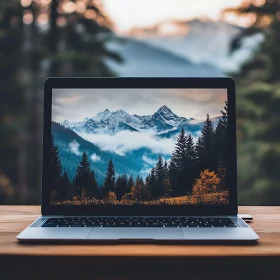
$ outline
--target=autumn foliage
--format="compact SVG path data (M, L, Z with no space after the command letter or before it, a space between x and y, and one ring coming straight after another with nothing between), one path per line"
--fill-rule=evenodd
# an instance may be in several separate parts
M193 195L195 195L197 199L199 204L207 203L207 198L208 200L209 194L217 193L217 188L221 180L214 171L210 172L208 169L201 171L199 180L197 178L193 187Z

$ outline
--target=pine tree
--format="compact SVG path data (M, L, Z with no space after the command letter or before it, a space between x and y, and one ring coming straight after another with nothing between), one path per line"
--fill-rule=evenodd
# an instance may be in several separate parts
M173 160L177 168L183 169L184 160L187 152L187 137L186 137L184 129L182 128L181 132L178 137L177 140L175 147L175 149L172 155Z
M151 175L149 173L146 177L145 182L145 186L148 192L149 190L150 192L151 186L150 188L151 184L150 186L151 179Z
M219 186L221 190L227 189L228 188L227 171L227 165L223 158L221 157L220 156L218 163L217 170L217 174L220 179L220 183Z
M198 166L200 171L207 169L213 171L216 169L217 163L217 157L215 153L215 149L214 145L215 141L215 134L213 124L210 118L209 119L209 114L207 114L207 118L202 128L201 135L198 140L196 147L197 156L198 158Z
M71 199L72 190L72 186L67 172L64 172L62 177L61 180L60 188L58 192L58 196L60 201L67 200L67 199Z
M170 161L169 170L169 177L171 188L171 194L174 196L178 195L179 190L178 189L178 176L177 178L178 171L176 167L175 161L173 156L172 156Z
M177 140L174 151L172 154L171 161L171 174L172 172L171 177L172 188L174 192L174 195L183 195L185 191L184 188L184 181L185 173L184 175L185 167L185 160L187 153L187 137L186 137L184 129L182 128L181 132L177 138Z
M23 49L23 40L24 36L23 27L23 9L18 1L5 0L1 0L0 7L0 62L0 94L1 98L0 107L0 156L1 154L0 169L1 176L9 181L9 188L0 183L1 193L1 200L5 205L5 200L9 198L9 193L13 193L17 187L17 196L20 200L20 204L26 204L28 195L27 187L30 187L30 181L27 183L27 171L26 165L33 163L35 154L32 154L32 160L29 160L26 142L29 136L26 132L25 122L26 117L21 114L26 106L24 98L24 93L23 84L20 83L24 75L26 81L26 75L21 74L21 68ZM36 177L39 172L33 170L33 177ZM33 196L36 190L29 193ZM37 183L37 193L39 189Z
M92 171L91 171L89 176L88 181L87 193L88 197L92 199L93 198L97 198L99 195L99 191L95 175L96 174Z
M121 186L122 182L121 181L121 177L119 176L116 180L115 189L116 197L119 201L120 200L122 196L121 195Z
M156 198L157 194L157 184L156 186L157 182L155 172L155 168L152 168L149 176L149 185L148 189L151 195L151 198Z
M226 180L227 182L226 170L228 170L228 161L229 163L228 154L228 121L227 117L228 113L227 102L225 102L225 104L224 111L221 111L222 116L219 121L215 132L215 152L218 159L216 171L221 179L221 183L224 187L227 185Z
M221 153L226 153L227 148L228 126L228 107L227 102L225 102L224 111L220 111L222 115L217 125L215 133L215 137L216 153L220 156L223 154Z
M190 134L187 138L186 149L186 156L184 161L183 170L183 174L185 190L186 194L191 194L194 180L197 176L199 174L197 166L197 160L195 147L193 139L191 135Z
M169 173L170 175L168 164L166 160L165 159L164 166L164 197L169 197L172 193L170 178Z
M146 185L144 183L143 179L138 176L137 177L135 183L135 187L133 189L133 193L132 191L133 197L138 203L143 203L143 202L148 200L149 198L149 192Z
M51 137L51 143L50 162L50 171L49 175L50 181L50 189L55 191L56 193L60 188L61 179L62 171L62 167L58 149L56 145L54 143L54 139L52 135Z
M154 195L155 195L155 198L159 198L163 196L164 194L164 187L165 173L164 164L163 160L161 156L159 156L158 161L155 168L155 169L156 187Z
M121 191L121 196L124 196L126 192L127 194L128 190L128 179L126 174L122 176L122 180Z
M117 199L120 200L121 200L121 199L125 194L126 192L127 194L128 188L128 183L127 176L125 175L121 175L123 176L119 176L116 181L116 185L115 190Z
M279 82L280 80L278 73L280 58L280 52L279 48L280 38L280 25L279 16L280 4L278 0L265 0L261 2L254 0L250 0L246 1L243 1L239 7L226 9L225 12L232 12L236 15L246 16L253 16L256 18L252 21L252 25L244 29L235 37L233 39L231 43L231 53L242 47L245 38L257 34L261 34L265 37L262 42L256 50L253 56L245 61L241 67L240 71L241 72L235 75L239 81L252 84L252 82L256 81L258 82L263 81L275 83Z
M113 192L115 191L115 176L116 174L114 166L112 160L110 160L108 166L105 179L104 182L104 187L105 195L109 193L110 191Z
M134 180L132 174L131 174L128 180L128 188L127 192L130 193L131 192L134 185Z
M88 159L88 157L85 151L84 150L80 164L77 169L75 179L74 177L75 193L77 195L81 195L83 191L85 191L89 198L97 197L98 195L98 188L94 172L90 170L90 163Z

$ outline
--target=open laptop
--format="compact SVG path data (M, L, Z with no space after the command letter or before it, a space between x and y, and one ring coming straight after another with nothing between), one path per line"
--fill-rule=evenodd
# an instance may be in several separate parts
M42 197L42 215L16 237L22 241L158 241L256 241L259 237L237 214L236 126L235 103L235 82L229 78L48 78L45 83Z

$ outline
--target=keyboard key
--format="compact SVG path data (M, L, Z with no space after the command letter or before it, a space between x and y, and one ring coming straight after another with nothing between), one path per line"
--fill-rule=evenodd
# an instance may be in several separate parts
M76 225L71 225L71 227L84 227L84 225L80 224L74 224Z

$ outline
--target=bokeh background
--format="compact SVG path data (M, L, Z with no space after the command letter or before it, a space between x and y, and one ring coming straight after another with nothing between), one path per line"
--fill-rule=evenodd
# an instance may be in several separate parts
M280 64L280 2L276 0L199 0L193 1L187 0L43 0L0 0L0 204L40 204L41 187L43 88L44 79L49 76L85 76L89 77L130 76L170 76L190 77L201 76L208 77L233 76L237 82L238 174L239 204L244 205L280 205L280 74L278 68Z

